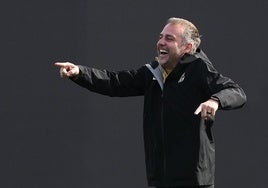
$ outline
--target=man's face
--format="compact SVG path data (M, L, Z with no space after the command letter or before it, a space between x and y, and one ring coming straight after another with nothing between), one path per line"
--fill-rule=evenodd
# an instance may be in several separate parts
M178 63L179 59L183 56L186 51L186 48L182 40L183 27L181 25L177 24L167 24L163 29L161 33L160 34L157 44L158 62L164 67L173 67Z

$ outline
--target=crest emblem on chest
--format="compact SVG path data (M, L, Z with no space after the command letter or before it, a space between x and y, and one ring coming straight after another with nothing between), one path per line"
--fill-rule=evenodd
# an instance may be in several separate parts
M178 83L180 83L184 81L185 77L185 73L183 73L178 81Z

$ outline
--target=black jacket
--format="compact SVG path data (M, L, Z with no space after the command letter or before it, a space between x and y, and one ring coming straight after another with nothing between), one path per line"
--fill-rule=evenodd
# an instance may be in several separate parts
M148 184L152 186L169 186L192 185L207 185L214 184L215 160L215 147L211 127L212 122L206 122L198 115L194 115L194 112L199 105L212 97L218 98L220 105L220 109L232 109L242 107L246 100L246 96L242 89L230 79L221 75L214 68L206 56L202 51L198 51L195 55L185 55L163 83L160 65L156 62L143 66L137 70L112 72L113 71L100 70L83 66L79 66L80 70L79 76L72 80L81 86L98 93L106 95L123 97L144 95L144 141Z

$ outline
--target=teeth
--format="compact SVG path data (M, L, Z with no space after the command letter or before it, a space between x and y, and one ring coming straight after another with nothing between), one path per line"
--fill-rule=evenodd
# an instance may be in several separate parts
M169 53L165 50L159 50L160 54L166 54Z

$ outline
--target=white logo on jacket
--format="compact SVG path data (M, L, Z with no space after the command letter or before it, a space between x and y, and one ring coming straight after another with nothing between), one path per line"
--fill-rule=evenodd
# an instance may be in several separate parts
M185 77L185 73L184 72L178 81L178 83L180 83L184 81Z

